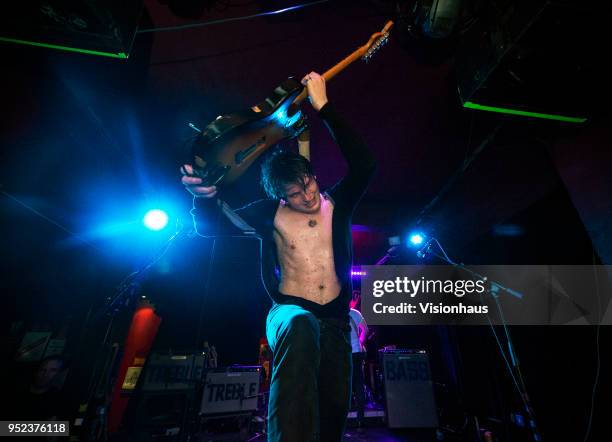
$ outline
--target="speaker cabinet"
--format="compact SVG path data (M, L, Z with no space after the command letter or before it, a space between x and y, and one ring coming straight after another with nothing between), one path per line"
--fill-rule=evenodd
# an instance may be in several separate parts
M393 350L379 351L380 360L383 371L385 403L388 428L434 428L438 426L438 420L430 371L428 356L425 351L420 351L400 349Z
M237 366L228 368L209 369L206 374L200 413L202 415L208 415L222 413L231 413L247 411L254 411L258 408L259 389L262 372L262 366Z

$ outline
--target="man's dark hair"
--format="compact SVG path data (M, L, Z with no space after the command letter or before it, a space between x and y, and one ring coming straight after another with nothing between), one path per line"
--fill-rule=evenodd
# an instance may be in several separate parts
M62 369L66 367L67 365L66 360L62 355L56 354L57 355L52 355L46 356L40 360L38 365L40 368L44 364L50 361L57 361L61 363L62 365Z
M278 149L271 153L263 162L261 168L261 182L265 192L270 198L279 200L285 197L285 186L294 183L298 183L305 187L305 178L314 176L311 163L304 157L297 153L281 149Z

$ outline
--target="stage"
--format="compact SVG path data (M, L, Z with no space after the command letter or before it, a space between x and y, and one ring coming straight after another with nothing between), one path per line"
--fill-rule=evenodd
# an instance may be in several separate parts
M39 423L77 441L289 440L518 442L607 441L611 361L608 349L612 322L612 92L605 8L579 1L389 0L350 1L128 0L119 2L50 0L10 4L0 19L2 117L0 121L0 260L2 391L6 393L0 435Z

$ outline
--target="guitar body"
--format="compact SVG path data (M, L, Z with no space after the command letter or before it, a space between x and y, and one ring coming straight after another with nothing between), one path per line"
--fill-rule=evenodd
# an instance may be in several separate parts
M282 141L299 135L305 128L305 119L302 113L293 103L297 95L302 92L303 86L295 78L290 78L279 86L262 102L245 111L220 116L207 126L193 143L192 150L194 161L194 174L203 180L203 185L208 186L231 183L240 177L261 154L271 147Z
M281 141L298 136L306 127L305 118L299 108L299 104L307 95L307 91L297 79L289 78L280 85L263 101L247 110L218 117L203 130L192 145L194 175L201 178L203 186L210 186L230 183L238 179L261 154ZM328 81L360 57L366 61L387 41L393 23L389 20L382 31L372 35L366 44L356 50L322 75Z

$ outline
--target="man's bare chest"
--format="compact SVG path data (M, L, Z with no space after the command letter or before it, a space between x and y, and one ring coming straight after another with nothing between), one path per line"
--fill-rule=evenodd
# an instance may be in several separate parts
M279 207L274 220L275 238L277 245L281 245L297 252L309 252L317 250L324 250L332 247L332 234L333 204L325 198L321 198L321 208L316 214L309 214L293 211L286 207Z

